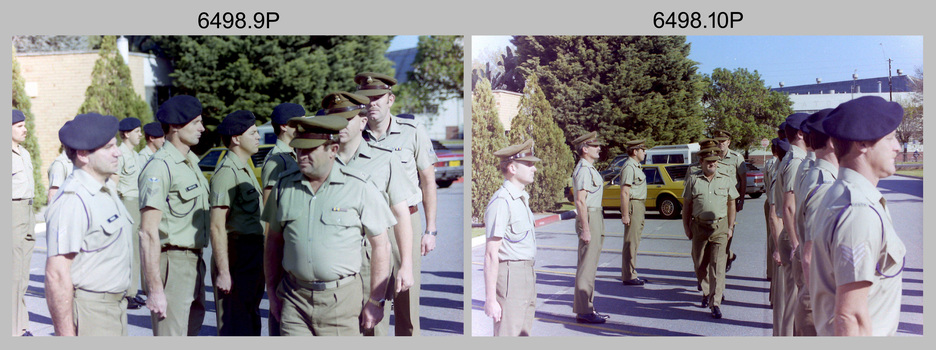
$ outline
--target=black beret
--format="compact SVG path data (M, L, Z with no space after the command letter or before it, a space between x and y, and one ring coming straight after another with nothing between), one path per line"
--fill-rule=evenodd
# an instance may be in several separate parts
M156 137L154 138L164 137L164 133L161 126L160 122L154 122L146 124L142 127L144 134L149 137Z
M788 126L794 129L802 131L801 126L802 122L806 120L810 115L806 113L795 113L790 115L786 119L787 126Z
M903 108L897 102L889 102L879 96L864 96L841 104L829 113L822 124L826 134L837 139L853 141L870 141L879 139L895 130L903 120Z
M119 123L119 131L131 131L141 126L140 120L134 117L128 117L123 119Z
M77 115L73 120L67 121L59 131L59 138L62 144L69 148L76 150L95 150L107 144L110 140L114 138L118 130L118 121L116 117L112 116L105 116L95 113Z
M779 148L785 152L789 152L790 150L790 144L787 140L783 139L778 139L778 140L777 144Z
M19 110L15 109L13 109L12 114L12 124L17 124L15 123L21 122L25 120L25 116L23 112Z
M192 120L202 114L202 106L199 100L193 96L183 95L177 95L164 102L159 108L157 112L156 118L160 123L174 125L182 125L187 124Z
M289 119L296 117L300 117L305 116L306 112L304 108L301 105L293 103L281 103L274 108L271 117L271 123L281 125L286 125Z
M828 107L827 109L823 109L812 114L802 124L802 128L804 132L808 133L817 132L822 134L826 134L822 126L822 123L828 115L833 109Z
M256 119L253 113L245 110L238 110L227 115L222 121L216 130L220 135L237 136L242 134L255 124Z

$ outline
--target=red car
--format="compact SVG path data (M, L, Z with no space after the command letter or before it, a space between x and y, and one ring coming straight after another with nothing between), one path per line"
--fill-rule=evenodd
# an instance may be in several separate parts
M459 178L463 176L464 172L464 157L462 154L453 152L437 140L431 140L435 152L438 160L435 164L436 183L439 188L446 188Z

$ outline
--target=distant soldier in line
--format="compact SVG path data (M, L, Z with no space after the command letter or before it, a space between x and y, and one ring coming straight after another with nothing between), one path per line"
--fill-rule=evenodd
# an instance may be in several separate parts
M782 268L780 254L780 235L783 230L782 217L782 210L781 191L778 181L780 164L790 151L790 145L785 138L778 138L777 145L777 162L774 166L772 177L770 211L770 217L768 220L772 225L770 241L772 249L769 254L773 268L773 278L771 282L771 300L773 312L773 331L772 335L777 336L781 335L780 329L783 324L782 320L784 305L786 301L783 297L782 291L784 287L785 279L781 278ZM781 125L785 127L785 121Z
M609 316L598 313L594 306L594 291L597 266L603 244L604 232L603 209L601 203L603 188L603 179L593 164L600 156L601 147L604 143L597 139L597 132L593 131L580 136L572 141L580 160L575 167L572 174L574 195L576 211L576 232L579 236L577 262L573 303L573 311L576 315L576 321L580 323L592 323L596 324L605 323Z
M12 336L33 336L29 329L29 319L25 301L25 293L28 287L30 262L35 242L33 235L35 227L35 215L33 207L34 189L33 167L30 154L22 144L26 140L27 132L25 125L25 116L23 112L13 109L12 114L12 206L11 210L12 228L12 293L13 298L12 313Z
M133 239L133 253L131 274L132 278L127 294L128 302L127 308L135 310L146 304L145 300L137 294L139 289L141 276L138 226L140 222L139 199L138 182L142 164L138 164L138 155L134 150L141 140L142 136L140 119L132 117L126 117L119 122L120 146L118 147L120 154L117 171L110 177L116 184L116 189L120 199L128 211L134 223L132 235Z
M388 283L390 247L385 229L396 223L385 199L365 174L348 168L333 165L338 151L338 132L348 125L347 120L337 116L319 116L312 118L298 117L291 120L298 128L296 138L289 144L297 151L299 171L283 174L274 187L263 211L262 220L268 223L264 257L264 265L267 290L276 290L269 298L271 315L280 321L280 330L283 336L309 335L329 335L360 336L363 329L373 328L383 317L383 304L374 296L383 296ZM372 246L371 287L370 299L363 300L361 275L361 237L366 237Z
M159 122L153 122L147 124L142 127L146 144L146 146L138 152L139 159L138 166L142 169L157 150L161 148L165 141L164 133L163 133L162 128Z
M785 134L790 145L790 150L779 165L776 184L779 195L776 199L777 203L781 203L778 213L783 223L783 229L780 233L777 247L781 268L779 277L783 279L779 295L782 300L782 308L774 308L774 312L780 312L780 326L779 330L781 336L794 336L794 317L796 305L797 288L795 282L793 270L793 253L798 247L799 243L795 221L796 206L794 193L796 176L796 171L806 154L801 124L809 115L805 113L795 113L786 118Z
M731 134L724 130L716 130L713 135L721 151L721 158L720 162L731 168L735 179L735 186L740 196L736 200L736 212L742 211L746 193L747 179L746 175L747 169L743 155L736 151L730 149L731 139ZM731 251L731 245L734 235L732 235L729 239L726 245L726 250L728 258L725 272L730 271L732 264L736 259L737 255Z
M725 286L725 271L727 260L725 246L729 238L733 235L735 212L734 208L738 194L731 176L719 170L720 151L717 147L700 150L699 156L703 172L690 175L683 192L684 206L682 215L684 232L692 242L692 254L695 272L703 293L701 306L711 308L711 317L718 319L722 317L720 306Z
M48 239L45 286L46 297L55 333L60 336L124 336L128 335L127 318L127 291L131 287L133 218L118 197L114 181L109 177L118 171L118 160L121 155L115 136L119 127L116 117L91 113L79 115L65 124L59 132L59 137L75 167L74 174L61 186L59 197L48 209L46 216Z
M622 259L621 276L624 285L645 285L646 279L638 277L636 270L637 251L639 246L644 225L645 208L645 202L647 195L646 177L640 165L646 157L646 147L643 140L634 140L627 143L627 149L628 157L621 169L620 176L620 190L622 223L626 226L622 251Z
M201 111L201 102L193 96L179 95L171 98L162 104L156 114L156 119L161 123L167 141L153 156L143 169L139 177L141 221L140 234L140 247L148 295L147 306L150 310L154 336L185 335L194 336L199 334L205 314L204 278L206 269L202 254L209 241L209 186L198 165L199 160L190 148L198 144L203 129Z
M211 217L210 236L212 248L212 277L216 308L217 330L219 336L261 336L261 318L259 309L264 289L263 260L263 227L260 222L261 188L250 165L252 155L257 153L260 140L253 113L239 109L225 117L216 130L221 136L222 142L228 150L219 164L210 180L210 193Z
M74 165L64 152L64 145L60 147L59 154L50 165L48 171L49 187L47 195L47 205L52 203L58 190L62 185L67 177L73 172Z
M541 161L533 154L533 138L523 143L506 147L493 153L500 159L499 167L506 180L493 195L485 211L484 217L486 236L484 267L485 295L484 313L494 320L494 336L529 336L531 333L536 303L536 293L535 289L536 277L534 270L536 246L534 217L529 207L529 194L524 190L525 186L533 182L536 170L535 163Z
M767 237L766 238L766 279L770 282L769 301L772 309L773 305L773 279L775 266L773 262L772 253L774 249L774 238L778 234L773 231L775 227L775 214L772 215L771 210L773 202L774 169L778 162L777 160L782 158L779 154L778 138L773 138L770 143L770 147L773 157L766 160L763 170L765 186L765 197L764 208L766 228Z
M437 203L434 165L437 159L425 128L413 120L391 115L390 109L396 99L391 89L397 82L394 78L380 73L364 72L356 75L354 81L358 85L356 94L369 97L367 126L364 132L365 141L374 146L390 149L402 159L408 179L421 190L408 199L413 235L413 267L414 285L408 290L395 294L393 305L394 310L395 336L408 336L419 335L419 308L421 257L435 249L437 232L436 223ZM421 201L425 212L426 229L422 230L418 206ZM394 253L394 269L399 269L402 258ZM391 236L391 244L396 247L395 237Z
M894 133L903 119L903 110L900 105L876 96L865 96L843 103L833 110L822 124L823 129L830 137L840 166L837 178L828 189L815 216L813 235L813 259L810 265L810 290L817 333L821 336L840 335L894 335L897 331L901 312L902 272L905 265L906 248L895 231L886 200L877 188L878 182L896 172L895 161L901 147Z

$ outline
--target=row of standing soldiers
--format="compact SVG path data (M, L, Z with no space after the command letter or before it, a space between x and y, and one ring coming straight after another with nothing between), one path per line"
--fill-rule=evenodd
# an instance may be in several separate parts
M270 302L270 335L385 335L390 325L384 313L393 307L396 335L419 335L418 313L420 258L435 249L436 211L434 172L435 155L424 127L413 120L390 115L389 110L395 99L390 89L397 81L386 75L368 72L356 75L357 93L337 92L326 95L316 116L307 116L304 107L288 102L275 107L271 119L278 141L264 161L260 182L249 163L260 146L255 115L243 109L227 115L216 129L228 151L217 166L210 182L203 177L192 149L204 131L199 99L184 95L174 96L158 107L157 122L141 126L137 118L117 118L93 113L78 115L58 131L68 163L50 166L50 204L46 214L47 230L46 297L57 335L127 335L127 303L144 303L151 311L153 335L199 335L205 313L203 249L212 244L211 270L219 335L260 335L261 321L259 307L265 288ZM31 167L17 167L17 136L26 116L14 109L14 189L31 180ZM145 130L152 156L133 153L141 137L141 129ZM14 325L14 335L28 334L28 319ZM146 301L136 296L141 270ZM14 222L14 230L31 231L32 224ZM426 230L422 232L419 202L425 208ZM14 190L14 206L22 201ZM115 136L119 131L122 142L119 148Z

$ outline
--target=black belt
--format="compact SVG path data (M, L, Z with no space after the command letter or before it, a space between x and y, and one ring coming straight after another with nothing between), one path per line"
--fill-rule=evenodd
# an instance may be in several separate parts
M12 199L13 202L24 201L28 201L28 205L32 205L33 203L33 198L19 198L17 199Z
M289 281L297 286L312 290L313 291L323 291L340 287L348 284L354 281L357 273L342 277L336 280L330 281L308 281L297 278L292 273L287 273L286 276Z
M725 219L725 217L719 218L712 220L707 220L701 219L697 217L693 217L692 219L699 222L700 223L710 225L714 224L724 219Z
M190 251L197 254L201 254L202 250L203 249L188 248L171 245L161 246L161 252L174 251Z

